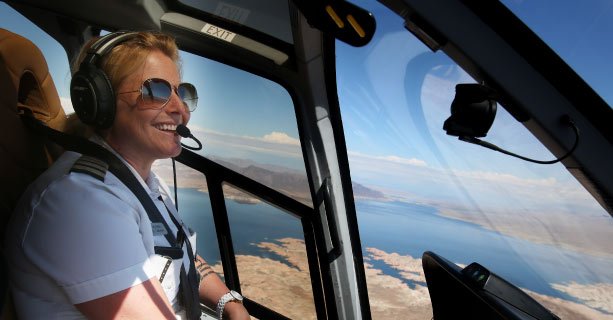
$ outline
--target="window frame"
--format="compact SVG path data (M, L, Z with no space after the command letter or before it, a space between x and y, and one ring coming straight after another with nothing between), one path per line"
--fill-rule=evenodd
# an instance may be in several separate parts
M323 231L318 219L314 219L315 214L314 209L296 200L258 182L225 167L213 161L188 150L184 149L176 160L186 166L204 174L208 190L217 236L226 285L231 289L240 292L240 279L236 261L223 188L223 184L227 183L265 201L270 204L299 219L302 225L316 313L319 319L326 318L325 304L334 301L324 301L323 287L332 286L332 281L329 270L320 270L320 261L327 258L322 251L317 249L324 240L321 235ZM245 298L244 303L251 315L261 319L286 319L288 318L249 298ZM321 274L329 276L322 279ZM322 263L323 268L329 265Z

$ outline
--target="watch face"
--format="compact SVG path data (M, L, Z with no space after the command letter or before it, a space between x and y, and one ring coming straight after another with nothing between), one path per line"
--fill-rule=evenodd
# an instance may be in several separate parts
M242 294L241 296L238 292L231 290L230 293L231 294L233 298L237 299L238 301L242 301L243 299Z

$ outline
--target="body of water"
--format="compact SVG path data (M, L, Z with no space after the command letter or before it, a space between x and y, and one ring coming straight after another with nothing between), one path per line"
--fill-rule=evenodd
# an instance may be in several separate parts
M424 251L432 251L454 262L467 265L475 261L516 285L543 294L569 299L567 295L552 288L550 283L568 283L572 281L584 284L613 282L613 260L502 235L472 223L457 220L438 215L435 207L397 202L356 201L363 250L369 246L388 252L420 258ZM276 255L253 245L263 241L272 242L276 239L288 237L303 239L301 224L299 220L268 204L244 204L229 200L226 201L236 254L248 254L267 257L282 261ZM198 251L211 264L218 262L220 258L208 195L193 189L180 189L179 194L180 211L187 223L198 232ZM392 276L398 276L397 272L382 262L371 261L375 267Z
M360 228L360 235L363 246L420 258L424 251L432 251L454 262L467 265L473 262L477 262L516 285L536 292L568 299L570 297L550 287L550 283L567 283L573 281L584 284L613 282L613 260L573 251L549 245L536 243L500 234L475 224L445 217L437 214L436 208L429 206L396 202L357 201L356 206Z
M281 261L279 257L267 250L258 248L255 244L262 242L273 242L277 239L290 237L300 239L304 239L300 220L276 208L265 203L251 204L240 203L232 200L227 200L226 204L235 254L247 254L271 258ZM214 264L220 261L220 256L210 202L207 194L194 189L179 189L179 206L180 212L186 224L198 232L197 249L200 255L210 264Z

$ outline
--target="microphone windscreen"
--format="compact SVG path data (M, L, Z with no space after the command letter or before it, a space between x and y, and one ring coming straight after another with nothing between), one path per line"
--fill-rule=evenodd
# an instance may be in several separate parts
M181 136L185 138L187 138L191 136L191 133L189 129L184 125L181 124L176 127L176 132Z

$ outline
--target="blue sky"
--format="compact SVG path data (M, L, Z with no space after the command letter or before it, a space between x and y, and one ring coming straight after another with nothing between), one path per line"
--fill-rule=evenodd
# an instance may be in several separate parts
M69 97L69 84L71 76L69 71L67 56L62 47L52 38L45 33L39 28L18 14L7 14L15 11L5 3L0 1L0 27L19 34L35 42L42 51L48 62L49 69L55 83L60 96Z
M197 66L197 68L183 68L183 81L198 83L199 101L198 112L194 112L192 121L215 131L229 131L228 129L240 124L240 128L236 128L237 134L252 136L263 136L271 132L270 124L263 124L263 122L274 123L274 130L287 133L296 138L298 137L295 121L291 122L287 119L295 119L292 100L288 92L279 85L273 82L240 70L228 67L218 63L184 52L181 55L185 65ZM266 119L261 122L257 119Z
M289 93L279 85L273 82L234 68L228 67L216 62L196 56L183 51L181 55L185 66L183 70L183 81L195 83L199 94L199 107L192 115L191 128L205 144L202 154L220 156L228 158L246 158L258 162L284 166L304 172L304 162L302 158L295 118L295 113ZM69 94L70 73L67 57L63 48L54 40L14 11L3 2L0 2L0 28L5 28L32 40L39 46L48 62L49 69L55 83L63 106L67 113L73 112Z
M466 73L441 52L432 53L401 26L403 22L380 4L362 1L377 18L377 32L371 44L358 49L337 41L337 77L339 98L352 180L383 192L390 198L431 206L438 212L454 216L466 214L490 228L504 233L506 227L528 226L551 243L562 246L570 234L571 241L579 238L586 247L610 237L613 220L561 164L543 166L526 162L483 148L459 141L442 130L457 83L474 82ZM276 83L206 59L183 53L184 65L183 72L184 80L195 84L199 92L199 108L193 113L190 128L203 142L205 156L241 159L305 172L292 101L286 90ZM43 49L65 109L70 112L68 63L63 49L48 37L24 28L23 20L6 15L7 5L0 1L0 25L30 38ZM537 159L553 159L552 155L519 123L499 106L496 119L486 139L508 150ZM599 60L579 60L587 70L599 67L610 74L612 64ZM503 253L522 256L522 249L510 248ZM573 55L591 51L571 46ZM453 241L454 234L449 234L449 241ZM610 93L608 81L604 87ZM361 223L361 229L370 227Z
M456 83L475 82L441 52L433 53L403 28L403 21L380 4L369 1L356 2L371 11L377 19L377 32L372 42L364 47L358 49L337 41L337 76L342 114L353 179L387 190L391 194L400 194L417 201L461 204L470 210L480 207L499 209L505 207L529 211L572 212L577 211L606 214L574 179L561 164L544 166L526 162L473 145L458 141L455 137L447 136L442 129L444 120L449 116L449 107L454 96ZM485 139L513 152L541 160L554 159L553 155L499 105L495 123Z
M613 2L606 0L577 1L573 0L559 0L554 2L544 1L504 0L503 3L509 8L552 48L604 98L609 104L613 106L613 90L610 84L613 71L613 63L611 63L611 52L613 52L613 41L609 41L613 32Z
M545 207L571 212L579 209L602 213L594 201L560 164L545 166L532 164L463 142L443 133L442 123L447 118L456 83L473 81L441 52L433 54L402 27L403 21L380 4L370 1L357 1L372 12L378 21L376 36L370 44L359 49L337 42L337 78L345 133L353 180L413 200L464 204L471 208L477 203L497 206L522 202L528 210ZM284 166L304 171L292 102L288 93L276 83L184 52L182 56L187 67L183 70L184 80L196 84L200 97L198 110L194 112L191 124L192 129L205 143L204 155L251 159L258 162ZM496 119L486 139L508 150L538 159L553 159L552 155L522 126L500 107ZM3 14L0 26L13 30L35 41L43 50L65 107L69 110L68 87L69 80L68 63L63 49L49 37L22 27L24 20ZM544 37L551 37L560 50L569 50L569 61L577 61L580 69L593 70L595 80L602 73L612 74L612 64L592 59L580 59L581 55L599 50L585 49L584 43L597 44L586 40L586 35L571 27L560 37L556 28L546 28L548 20L541 19L546 10L535 10L538 18L526 15L525 20L535 19ZM611 27L612 19L596 19L587 24L588 29ZM531 9L529 2L505 1L512 7ZM566 15L567 19L588 19L594 15L585 9L586 14ZM611 4L601 1L593 4L605 6L599 9L610 14ZM603 48L610 49L610 42L598 41ZM0 12L6 12L7 5L0 2ZM566 1L557 10L564 8Z

